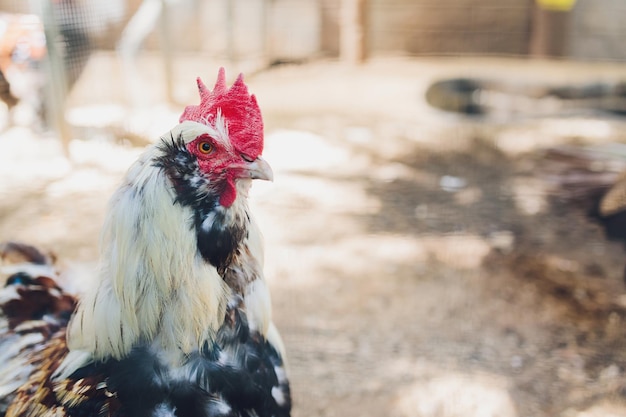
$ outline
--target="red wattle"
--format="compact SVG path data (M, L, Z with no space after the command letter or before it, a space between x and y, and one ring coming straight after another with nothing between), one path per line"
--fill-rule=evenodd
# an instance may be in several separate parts
M220 196L219 201L220 205L227 208L231 206L234 202L237 196L236 191L236 186L233 179L228 178L225 183L224 189Z

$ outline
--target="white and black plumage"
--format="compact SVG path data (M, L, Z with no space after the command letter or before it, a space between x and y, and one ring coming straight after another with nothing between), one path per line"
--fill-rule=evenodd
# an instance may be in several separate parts
M56 272L52 264L53 258L31 246L14 242L0 244L0 302L0 415L4 415L15 398L17 389L37 370L38 365L32 355L58 332L63 332L75 307L76 301L74 297L63 292L55 282Z
M247 205L247 195L252 179L273 179L269 165L260 157L263 146L263 125L255 98L249 95L241 77L228 89L222 69L212 92L199 81L201 105L186 107L179 124L135 161L111 200L102 233L97 284L82 297L69 323L27 354L33 369L17 389L4 396L12 399L5 416L114 416L118 417L289 416L291 403L282 343L272 322L269 292L263 277L263 248L261 235Z

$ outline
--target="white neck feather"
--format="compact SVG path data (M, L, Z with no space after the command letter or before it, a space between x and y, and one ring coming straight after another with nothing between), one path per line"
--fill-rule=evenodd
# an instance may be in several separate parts
M98 273L99 283L81 302L68 328L68 345L71 350L88 351L94 361L108 357L122 358L139 342L159 339L164 347L187 353L195 349L219 327L223 318L228 293L228 289L214 267L203 261L197 251L196 238L191 222L193 215L190 208L173 203L175 197L171 185L162 170L151 165L151 158L159 151L152 147L131 167L122 186L112 197L102 233L100 261Z

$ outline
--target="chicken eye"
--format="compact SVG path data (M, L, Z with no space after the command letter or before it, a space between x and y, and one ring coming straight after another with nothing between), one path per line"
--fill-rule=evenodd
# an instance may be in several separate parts
M199 142L198 147L199 152L206 155L211 153L214 149L213 144L207 141L203 141Z

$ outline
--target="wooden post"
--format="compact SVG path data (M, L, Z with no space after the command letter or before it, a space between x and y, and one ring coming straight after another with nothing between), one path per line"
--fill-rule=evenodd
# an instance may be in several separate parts
M162 0L142 0L140 5L126 25L121 35L117 48L122 62L124 87L133 106L140 106L145 105L144 99L142 79L138 72L136 60L141 46L143 42L150 33L154 31L164 13L163 7L164 3ZM164 37L163 32L159 30L159 34ZM162 50L168 49L166 45ZM166 72L166 80L168 76Z
M270 0L262 0L262 10L260 35L261 37L262 43L261 47L262 51L262 56L263 66L265 67L270 65L273 59L272 53L270 48L269 35L269 28L271 27L270 20L270 6L271 8Z
M366 14L367 0L342 0L341 5L340 44L340 57L342 61L352 64L359 64L364 62L367 57L366 28Z
M235 34L235 0L226 0L226 12L225 16L226 22L227 37L226 41L227 47L227 54L230 65L235 66L238 56L236 49Z
M569 39L571 8L574 4L574 1L539 0L533 4L531 24L531 32L529 46L529 54L534 57L561 57L568 54L568 43ZM559 3L563 3L563 7L556 7ZM550 7L551 3L555 3L554 7Z
M169 103L175 103L174 92L174 76L173 63L174 59L171 38L172 38L171 25L169 14L169 6L167 0L161 0L160 17L160 29L159 31L161 47L161 54L163 59L164 71L166 98Z
M59 136L63 152L66 157L70 159L69 145L71 138L71 133L70 128L65 118L66 102L68 90L67 85L66 70L63 58L58 45L59 36L58 25L51 2L44 0L39 0L37 6L39 14L42 19L46 41L47 55L45 61L49 77L47 84L47 92L46 96L48 115L48 121L53 125Z

